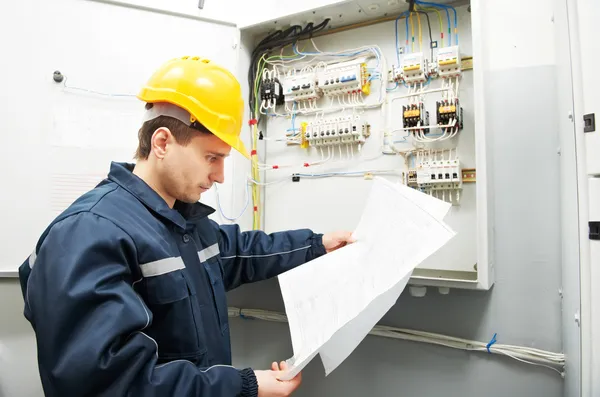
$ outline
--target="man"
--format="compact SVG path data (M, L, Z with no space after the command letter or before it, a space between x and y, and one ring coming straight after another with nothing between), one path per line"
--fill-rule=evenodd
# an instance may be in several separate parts
M288 382L277 380L286 363L273 363L271 370L259 371L232 368L226 292L243 284L271 278L350 242L351 234L345 231L322 236L306 229L269 234L258 231L241 232L236 225L219 225L206 217L215 210L197 202L201 194L224 180L224 160L232 147L248 158L248 153L239 137L243 114L243 101L239 82L227 71L205 59L185 57L169 61L154 74L138 96L146 105L146 118L140 130L136 165L112 163L108 178L76 201L48 227L39 240L34 252L19 270L25 305L24 313L36 333L39 368L45 393L48 397L111 396L174 396L247 397L288 396L299 386L300 376Z

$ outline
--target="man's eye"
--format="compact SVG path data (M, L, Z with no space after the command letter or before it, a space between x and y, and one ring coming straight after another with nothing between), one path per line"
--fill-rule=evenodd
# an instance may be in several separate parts
M216 161L217 159L218 158L214 156L210 156L209 158L208 156L208 161L212 163Z

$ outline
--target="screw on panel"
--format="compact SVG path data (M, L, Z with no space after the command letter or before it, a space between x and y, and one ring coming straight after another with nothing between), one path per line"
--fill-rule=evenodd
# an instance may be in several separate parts
M53 73L53 80L58 83L61 83L64 79L64 75L58 70Z
M574 316L575 322L579 327L580 325L580 321L579 314L577 311Z

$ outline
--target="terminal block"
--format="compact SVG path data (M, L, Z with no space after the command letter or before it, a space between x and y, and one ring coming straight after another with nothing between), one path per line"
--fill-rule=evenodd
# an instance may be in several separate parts
M436 110L437 124L440 126L445 126L449 125L454 121L456 121L454 125L459 127L459 129L463 129L463 119L462 115L463 111L459 105L459 101L460 100L456 99L452 101L445 100L436 102Z
M404 128L408 128L421 126L425 126L429 125L429 112L424 110L424 106L422 102L418 104L415 104L403 106L403 124Z
M341 117L320 120L307 124L304 137L310 146L333 146L343 144L363 144L370 133L370 126L366 123L361 122L360 116L345 116Z
M413 169L412 169L408 171L407 180L407 186L414 188L418 187L417 178L417 170Z

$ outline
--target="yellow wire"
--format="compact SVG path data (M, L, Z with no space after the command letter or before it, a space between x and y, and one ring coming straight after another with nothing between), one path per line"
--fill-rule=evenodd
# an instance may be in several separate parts
M441 45L441 47L444 47L444 41L443 34L444 30L443 25L443 19L441 14L439 10L434 8L424 8L420 6L417 6L419 10L427 12L434 12L437 14L440 27Z
M261 201L260 186L256 183L252 182L252 193L253 229L256 230L260 229L261 225ZM254 90L255 98L257 98L259 94L260 81L261 81L265 65L269 60L277 58L281 59L297 57L296 55L286 56L272 56L268 58L265 58L266 54L264 54L259 61L255 81ZM260 175L258 157L257 155L251 155L251 175L253 180L260 183ZM256 154L258 141L258 128L257 124L253 124L251 129L252 145L252 152ZM250 116L257 120L258 120L259 114L259 101L257 100L255 104L254 114ZM303 52L306 45L298 52ZM281 53L285 48L283 46Z
M414 39L415 41L414 26L413 13L410 13L410 20L412 36L411 51L412 52L414 52Z
M420 13L416 13L417 15L418 26L419 38L419 51L422 52L422 34L421 19L421 15Z

